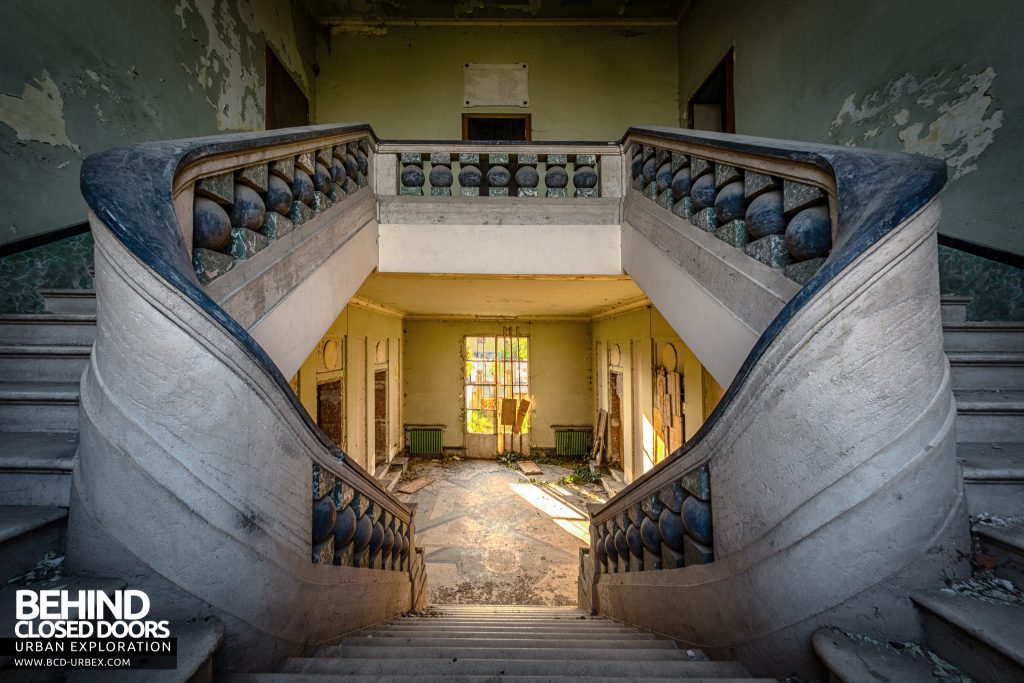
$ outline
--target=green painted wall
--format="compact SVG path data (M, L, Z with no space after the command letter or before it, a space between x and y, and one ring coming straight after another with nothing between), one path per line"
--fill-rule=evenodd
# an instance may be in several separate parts
M11 0L0 4L0 24L9 28L0 42L0 172L0 204L5 208L0 224L0 244L85 220L85 207L79 191L80 162L91 153L116 146L148 140L176 138L263 127L265 102L265 47L269 44L306 92L313 97L313 61L318 33L308 13L287 3L270 0L181 0L177 2L138 2L134 0L92 0L88 2Z
M374 34L342 31L332 36L329 46L322 45L317 57L321 70L316 82L319 122L368 121L383 139L461 139L461 113L531 113L534 140L610 140L620 138L628 125L638 123L676 125L678 111L676 37L673 27L622 28L600 27L492 27L471 25L467 27L389 27ZM463 108L463 63L529 63L530 108Z
M697 0L679 26L679 62L680 118L685 125L687 100L728 50L734 47L736 120L738 133L921 153L947 160L951 180L944 192L941 232L1023 254L1024 240L1020 194L1013 189L1024 184L1024 168L1019 159L1024 140L1024 55L1020 47L1020 26L1024 25L1024 5L1014 0L993 0L982 5L944 0L918 0L827 3L816 0L741 0L725 3ZM1024 300L993 264L970 259L946 259L943 281L947 291L953 282L961 283L958 293L984 294L995 283L1010 306L976 306L975 317L1019 317Z

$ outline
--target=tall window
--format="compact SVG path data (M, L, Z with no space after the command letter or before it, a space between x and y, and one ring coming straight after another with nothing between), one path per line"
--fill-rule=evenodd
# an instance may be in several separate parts
M518 423L520 433L528 433L528 403L524 403L529 393L529 342L527 337L511 336L465 337L465 398L466 432L477 434L495 434L498 430L511 432Z

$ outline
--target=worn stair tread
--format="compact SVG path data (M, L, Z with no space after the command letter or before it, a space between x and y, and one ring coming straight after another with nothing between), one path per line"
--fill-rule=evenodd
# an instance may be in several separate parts
M1017 365L1024 364L1024 351L1018 352L1007 351L1005 352L983 352L961 351L952 351L945 353L951 364L1004 365Z
M3 381L0 385L0 401L9 402L57 402L78 403L80 387L78 382L57 382Z
M67 508L52 506L0 506L0 544L6 543L26 535L36 530L60 521L67 517Z
M323 646L316 651L315 656L333 658L423 658L516 659L565 659L564 648L552 647L541 648L519 647L510 648L495 647L492 641L490 647L470 647L455 645L442 647L421 644L405 645L390 642L373 645L352 646L348 645ZM615 658L622 660L690 660L686 650L665 648L629 647L615 650ZM603 646L598 648L577 646L572 653L574 657L582 659L596 659L607 658L609 650Z
M397 631L384 628L360 631L355 634L356 637L370 638L447 639L454 638L475 640L485 638L499 641L503 639L516 641L542 638L549 639L576 640L582 635L580 631L569 630L537 632L524 629L510 629L503 631L497 631L470 629L451 630L424 630L417 632L406 630ZM586 638L592 641L617 640L655 640L660 638L650 632L618 630L614 631L586 631Z
M854 638L845 633L828 628L821 628L812 636L812 644L818 657L835 678L842 683L860 683L864 681L877 681L881 683L932 683L935 679L935 663L920 650L915 651L908 648L900 649L887 645Z
M492 648L495 642L489 638L436 638L420 638L400 635L387 639L390 646L458 647L467 649L480 648ZM562 650L588 647L591 641L585 638L565 639L541 638L525 638L513 641L507 640L502 643L505 648L556 648ZM374 638L350 637L341 641L341 646L362 647L375 645ZM677 649L675 641L665 640L652 640L643 642L646 649ZM602 641L601 647L611 649L627 648L632 644L617 640L613 641Z
M59 432L54 433L42 432L0 432L0 471L16 469L71 471L78 444L78 437L77 433Z
M972 525L972 531L977 535L982 536L998 544L1024 554L1024 520L1019 519L1009 520L998 524L978 522Z
M913 591L911 599L919 606L956 627L972 637L984 643L1018 665L1024 666L1024 641L1020 638L1021 626L1024 622L1024 605L997 602L954 593L944 590Z
M600 676L583 678L576 676L543 676L485 675L481 676L467 675L422 675L415 673L404 675L357 675L274 673L249 673L247 674L233 674L218 678L218 682L229 683L431 683L501 683L505 682L538 683L578 683L582 680L592 683L632 683L672 681L680 683L763 683L777 679L741 677L688 676L648 677Z
M957 447L957 456L962 463L963 475L966 480L983 481L1024 481L1024 443L960 443Z
M177 664L176 669L146 669L144 679L148 683L182 683L193 680L193 676L203 667L220 646L224 638L224 625L213 617L189 622L172 623L170 627L171 635L178 639ZM134 683L141 680L138 670L104 670L95 669L71 671L66 683Z
M424 675L437 675L542 676L546 675L567 676L665 677L680 676L748 676L749 672L738 662L709 660L624 662L611 658L584 661L567 654L564 659L512 660L464 658L352 659L324 658L292 658L284 660L279 668L280 673L367 675L398 675L409 673Z
M1011 411L1024 410L1024 391L1018 390L985 390L971 389L969 390L958 390L954 392L957 404L958 412L971 411Z
M0 342L0 355L15 356L69 356L86 357L90 354L92 346L84 344L47 344L5 343Z

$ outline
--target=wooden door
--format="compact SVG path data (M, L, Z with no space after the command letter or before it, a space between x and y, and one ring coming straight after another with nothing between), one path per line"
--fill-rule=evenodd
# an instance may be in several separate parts
M608 457L609 463L621 468L623 461L623 373L612 371L609 375L609 404L608 447Z
M374 439L375 463L378 468L387 463L388 458L387 399L388 392L387 369L375 370L374 377Z
M340 448L345 449L343 386L341 379L332 380L317 385L317 424L327 437Z

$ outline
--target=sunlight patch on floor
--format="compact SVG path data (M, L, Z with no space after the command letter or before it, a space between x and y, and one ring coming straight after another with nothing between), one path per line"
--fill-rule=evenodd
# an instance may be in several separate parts
M590 544L589 519L578 511L562 502L539 486L529 483L513 483L509 485L514 492L543 513L547 515L559 526L572 535L585 543Z

